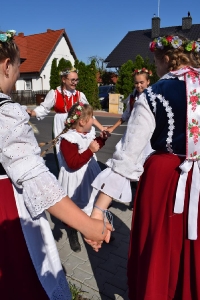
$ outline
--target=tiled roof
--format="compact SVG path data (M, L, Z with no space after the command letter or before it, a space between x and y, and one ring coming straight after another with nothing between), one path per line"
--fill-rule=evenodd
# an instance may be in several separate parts
M108 62L107 68L115 67L119 67L123 64L130 60L134 61L137 55L141 55L144 58L149 58L152 63L153 59L153 54L149 50L149 44L152 40L151 35L151 29L145 30L130 31L121 41L114 49L105 60L104 62ZM182 26L174 26L170 27L160 28L160 36L171 34L175 35L176 34L182 35L191 40L197 40L200 36L200 24L193 24L190 30L182 30Z
M26 60L21 64L20 69L20 73L25 73L40 72L57 45L61 38L64 36L70 49L72 55L76 60L76 55L72 47L68 37L64 29L57 30L53 30L47 29L47 32L26 36L25 37L23 33L19 33L15 38L16 43L20 49L20 57Z

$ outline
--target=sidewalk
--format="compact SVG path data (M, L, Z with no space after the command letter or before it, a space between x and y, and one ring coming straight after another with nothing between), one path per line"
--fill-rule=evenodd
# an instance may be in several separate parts
M129 238L132 214L132 212L128 208L128 204L124 204L117 201L113 201L113 204L110 210L113 214L114 220L114 226L115 230L112 234L115 240L108 244L104 243L98 254L89 246L85 243L80 233L79 234L79 242L80 240L82 250L78 253L73 252L70 248L67 233L67 229L63 223L53 217L48 215L48 217L58 249L61 261L68 280L70 282L83 291L82 295L84 299L90 299L95 300L99 299L108 300L113 299L122 300L120 299L128 300L128 293L126 271L128 252Z

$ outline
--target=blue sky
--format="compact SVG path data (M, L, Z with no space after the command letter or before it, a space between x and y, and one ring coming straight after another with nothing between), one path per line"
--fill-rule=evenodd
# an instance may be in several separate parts
M44 32L49 28L55 30L64 28L69 38L79 60L88 63L88 57L95 56L105 59L129 31L151 28L151 20L154 14L158 15L158 6L159 2L159 16L161 19L161 27L182 25L182 18L187 16L188 11L190 11L193 25L200 23L200 0L159 0L142 0L138 1L134 0L78 0L64 1L42 0L27 1L23 0L10 0L6 5L5 0L1 6L0 30L5 31L8 29L15 29L18 33L22 31L26 35Z

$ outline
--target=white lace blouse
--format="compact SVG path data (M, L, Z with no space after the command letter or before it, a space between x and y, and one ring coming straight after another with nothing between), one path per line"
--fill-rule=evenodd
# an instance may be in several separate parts
M7 174L11 179L14 185L19 188L23 188L23 196L25 204L33 218L39 216L43 211L62 199L66 195L53 174L51 174L46 166L44 161L40 156L40 149L36 140L31 126L28 124L29 116L26 111L25 108L16 103L7 103L0 107L0 160Z

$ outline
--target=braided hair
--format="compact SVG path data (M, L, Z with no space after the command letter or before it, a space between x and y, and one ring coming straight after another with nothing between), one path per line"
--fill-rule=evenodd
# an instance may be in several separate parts
M88 104L84 104L81 102L76 102L70 109L68 113L68 116L65 122L65 127L61 133L56 137L52 140L48 142L39 144L40 147L45 147L43 146L49 145L49 147L41 153L41 156L45 156L48 151L54 147L58 142L61 135L65 133L70 129L74 129L81 118L82 119L86 120L89 119L93 114L93 110L92 106Z

